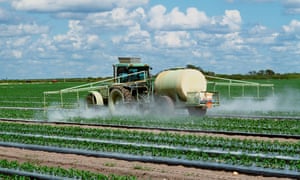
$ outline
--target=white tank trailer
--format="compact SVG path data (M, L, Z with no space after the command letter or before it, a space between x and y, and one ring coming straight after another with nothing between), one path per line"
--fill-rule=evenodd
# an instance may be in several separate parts
M122 107L129 107L133 106L138 108L143 112L161 111L158 113L171 114L175 114L177 108L186 108L191 116L204 116L208 108L209 108L219 105L219 97L217 92L207 92L207 81L204 75L200 71L193 69L184 69L166 70L161 72L155 77L151 77L150 72L150 66L141 62L139 58L120 57L118 64L113 65L113 72L114 76L113 81L111 84L101 86L97 89L89 92L86 99L89 106L108 106L112 114L118 113L118 109Z

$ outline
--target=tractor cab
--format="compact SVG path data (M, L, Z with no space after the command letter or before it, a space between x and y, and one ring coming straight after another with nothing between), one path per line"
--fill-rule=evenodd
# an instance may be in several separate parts
M114 65L113 66L113 67L115 82L120 83L124 83L138 81L143 81L147 80L150 76L150 69L149 65L141 63L141 62L140 58L126 57L119 57L119 63Z

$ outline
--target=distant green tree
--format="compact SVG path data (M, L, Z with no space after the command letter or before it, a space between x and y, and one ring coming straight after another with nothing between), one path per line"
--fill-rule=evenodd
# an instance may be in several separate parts
M264 75L265 73L265 71L263 70L259 70L257 73L257 75Z
M200 71L204 73L203 69L201 67L190 64L188 64L187 63L186 68L191 69L195 69Z
M248 74L251 75L256 75L257 73L254 69L253 71L249 71Z
M273 70L269 69L265 69L267 70L263 70L255 71L256 70L250 71L249 70L248 75L257 76L257 75L262 76L267 75L268 76L272 76L276 74Z
M266 69L265 71L265 75L271 76L275 75L275 72L274 71L270 69Z
M211 76L215 76L216 75L215 72L209 71L204 71L201 67L190 64L187 64L186 67L188 69L194 69L198 70L204 74L207 75Z

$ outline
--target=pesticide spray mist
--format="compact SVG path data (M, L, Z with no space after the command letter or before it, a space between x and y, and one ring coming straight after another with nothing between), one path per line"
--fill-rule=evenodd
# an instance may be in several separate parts
M54 122L78 119L82 119L83 122L85 118L86 119L97 119L108 120L114 117L112 116L127 119L131 117L138 117L139 119L143 119L146 117L152 117L156 119L165 120L172 118L179 115L183 115L182 111L178 110L172 111L172 113L162 104L156 103L144 104L142 108L141 105L136 104L116 106L116 111L112 114L108 106L88 107L85 101L81 100L79 104L74 108L70 109L56 108L48 108L47 119Z
M71 109L57 108L55 106L51 106L48 108L47 117L48 121L56 121L54 122L60 121L64 121L76 118L86 118L86 119L102 117L106 117L110 115L108 109L92 108L87 108L86 103L82 100L81 100L76 107ZM51 108L51 107L55 107L56 108Z
M231 114L246 115L287 115L300 116L300 90L290 89L289 90L285 90L280 93L260 99L250 98L226 99L221 99L220 106L209 109L207 112L208 115L220 114L226 114L233 115ZM82 100L76 108L71 109L49 108L48 111L48 121L64 121L72 119L87 119L91 119L96 118L109 120L114 116L122 117L126 120L126 117L139 117L139 119L143 119L146 116L164 120L172 118L179 116L188 116L188 112L182 109L180 110L176 109L172 114L166 112L166 108L161 104L150 104L149 107L143 108L138 107L138 105L127 107L125 106L121 107L117 107L117 111L112 115L108 107L106 106L99 107L93 108L88 108L84 100Z
M275 114L280 113L283 115L295 114L300 115L300 94L299 90L292 89L288 89L274 95L269 96L262 99L248 98L225 99L221 99L221 105L211 110L209 114L255 114L257 113L262 114Z

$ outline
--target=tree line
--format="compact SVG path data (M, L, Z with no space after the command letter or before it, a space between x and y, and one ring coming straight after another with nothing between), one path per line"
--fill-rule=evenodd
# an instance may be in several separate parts
M215 76L227 78L236 79L278 79L291 79L300 78L300 73L282 73L284 74L277 73L273 70L272 69L258 70L252 70L245 74L216 74L215 72L207 71L203 70L201 67L189 64L185 66L187 67L185 68L195 69L201 71L203 74L211 76Z

